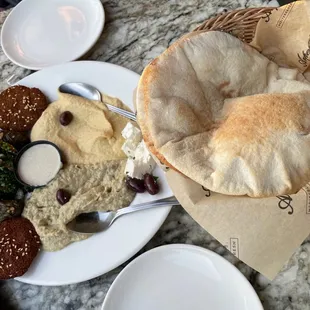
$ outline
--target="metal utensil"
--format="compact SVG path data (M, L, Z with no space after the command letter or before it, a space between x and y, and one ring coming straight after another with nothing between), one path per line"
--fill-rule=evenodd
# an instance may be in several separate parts
M80 233L86 233L91 234L104 231L112 225L120 216L131 213L139 211L153 208L161 206L166 206L181 205L174 196L167 198L139 204L120 209L116 211L100 212L94 212L84 213L79 215L66 225L69 230Z
M10 86L12 86L21 80L22 79L15 74L12 74L11 76L6 79L6 83Z
M102 96L100 92L94 87L88 84L84 83L74 82L70 82L72 83L67 83L60 85L58 89L61 92L70 94L86 98L87 99L93 100L102 101ZM112 111L121 115L133 121L136 121L136 117L135 113L122 109L106 103L104 102L110 111Z

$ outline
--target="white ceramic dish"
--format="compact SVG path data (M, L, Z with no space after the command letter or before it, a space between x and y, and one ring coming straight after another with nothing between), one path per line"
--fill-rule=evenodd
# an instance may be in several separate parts
M146 244L160 227L170 211L170 207L160 207L155 209L142 211L122 217L118 220L105 232L93 236L87 240L75 243L58 252L41 252L25 275L16 279L23 282L40 285L62 285L80 282L96 277L109 271L121 264L131 257ZM92 85L108 95L116 96L133 109L133 92L138 83L139 75L122 67L102 62L80 61L51 67L35 73L25 78L18 83L27 86L40 88L48 97L51 102L57 99L57 90L59 85L68 82L84 82ZM172 196L172 193L161 170L157 167L154 173L160 180L162 189L158 195L154 196L145 193L137 195L133 203L137 203Z
M50 1L34 0L24 0L14 8L5 21L2 28L1 37L1 44L4 52L10 60L20 66L31 69L38 70L50 66L78 59L90 49L98 39L102 31L105 19L103 6L99 0L54 0Z
M155 248L143 254L130 263L118 276L110 288L103 304L102 310L194 310L263 310L261 302L250 284L237 268L220 256L206 249L192 245L176 244Z

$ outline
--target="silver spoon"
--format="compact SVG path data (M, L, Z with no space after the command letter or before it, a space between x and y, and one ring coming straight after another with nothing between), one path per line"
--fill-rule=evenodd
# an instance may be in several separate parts
M72 83L67 83L60 85L58 89L61 92L70 94L86 98L87 99L93 100L102 101L102 96L100 92L94 87L90 85L85 83L75 82L70 82ZM109 110L119 114L133 121L136 121L136 117L135 113L119 108L109 104L105 103Z
M142 203L124 208L120 209L116 211L98 212L94 212L84 213L79 215L66 225L69 230L80 233L84 233L91 234L101 232L105 230L111 226L120 216L134 212L149 209L156 207L163 206L167 206L180 205L180 204L175 197L171 197L163 199L157 200L150 202Z

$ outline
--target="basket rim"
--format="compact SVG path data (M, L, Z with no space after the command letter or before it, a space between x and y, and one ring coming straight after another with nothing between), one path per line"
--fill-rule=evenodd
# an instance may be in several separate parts
M243 8L237 9L230 11L219 13L212 17L206 20L193 30L194 31L199 30L200 27L207 23L213 22L219 19L224 19L224 17L226 17L230 15L241 15L247 13L254 13L259 14L272 11L273 10L279 8L277 7L255 7L251 8ZM248 18L254 17L252 16L245 16Z
M247 32L247 39L237 36L240 40L249 42L248 34L250 33L254 36L257 24L261 18L268 17L270 12L279 7L261 7L245 8L241 8L234 10L220 13L206 20L190 32L195 32L199 31L203 32L212 31L220 31L231 32L235 30Z

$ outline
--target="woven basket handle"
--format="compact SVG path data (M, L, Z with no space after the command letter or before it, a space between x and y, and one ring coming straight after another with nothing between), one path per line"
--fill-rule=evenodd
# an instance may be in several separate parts
M247 43L251 42L255 34L257 24L260 19L263 18L267 21L269 20L269 16L271 11L277 7L267 7L263 8L250 8L237 10L219 15L210 19L206 21L193 31L204 31L215 30L227 32L233 35L243 41L247 42Z

